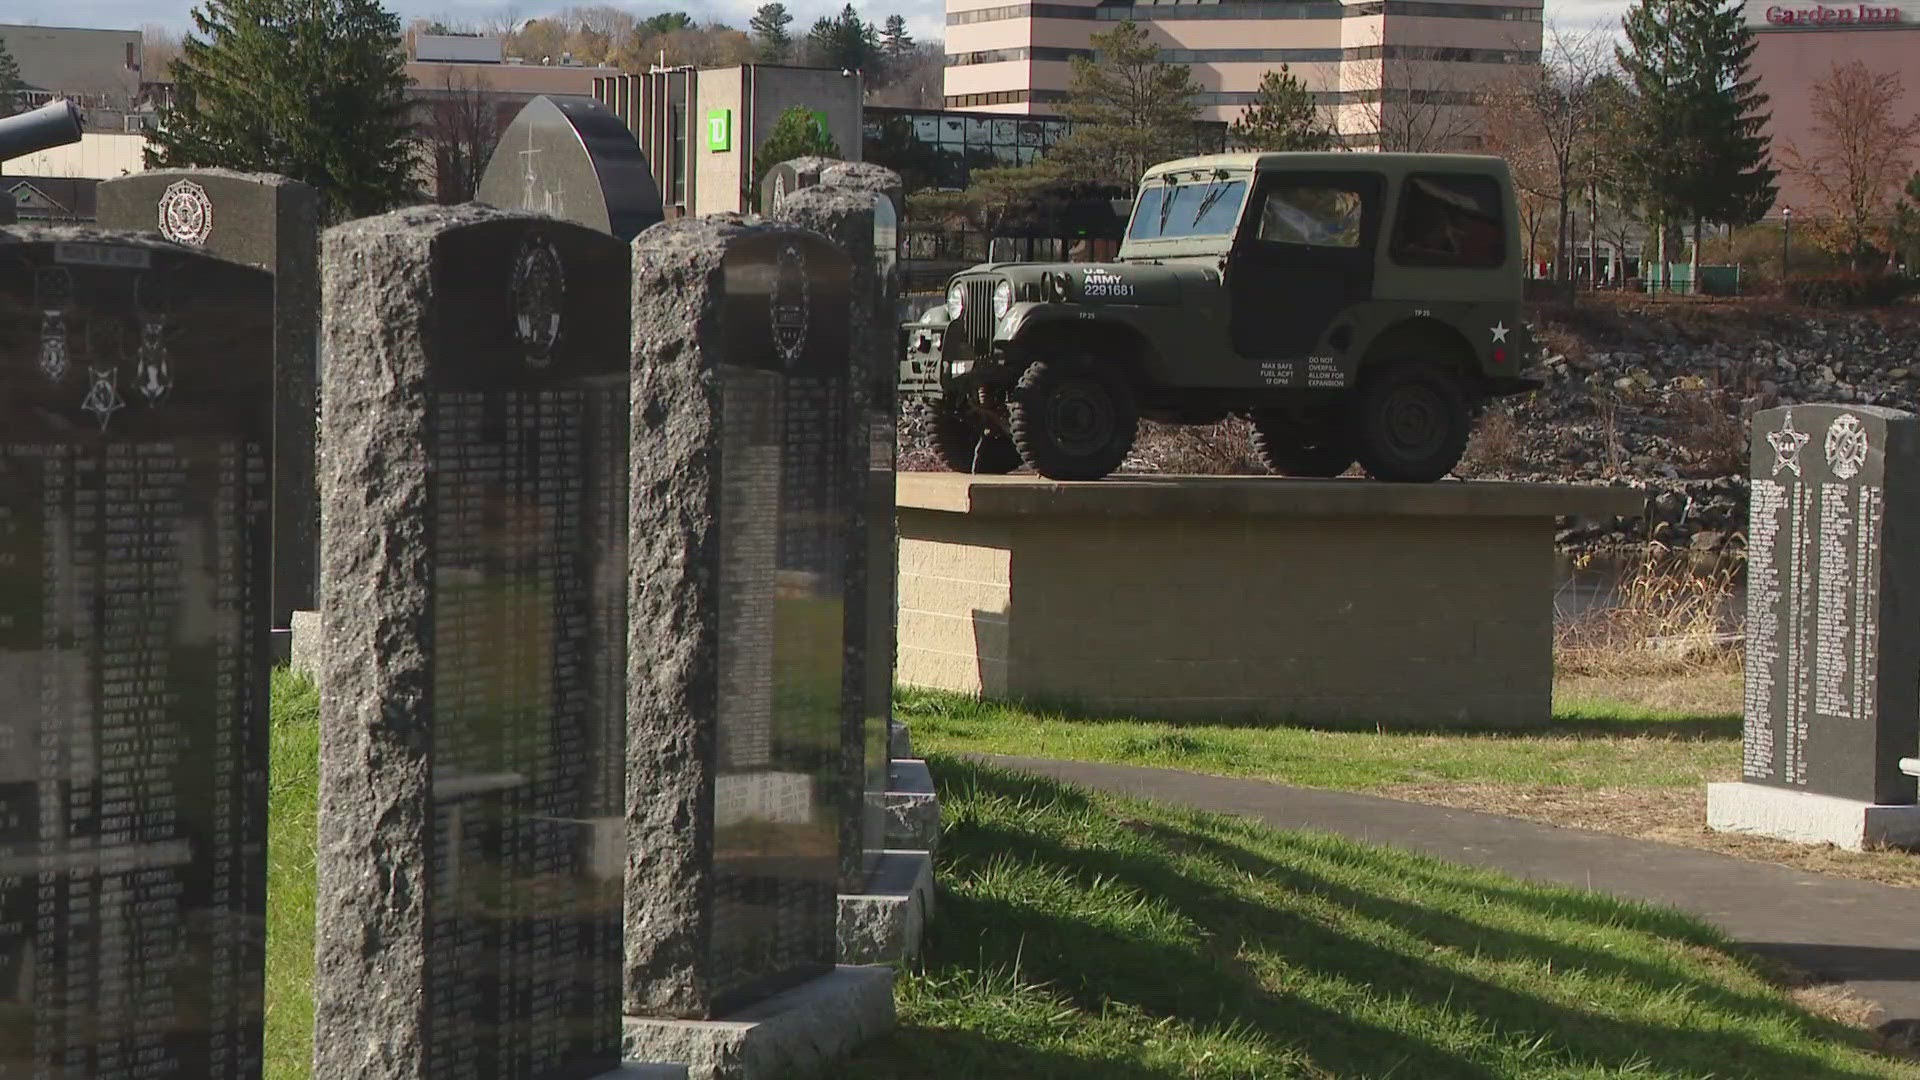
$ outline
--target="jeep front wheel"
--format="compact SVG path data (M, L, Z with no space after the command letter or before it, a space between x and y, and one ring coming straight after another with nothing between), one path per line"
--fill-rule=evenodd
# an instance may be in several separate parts
M1123 463L1134 442L1138 422L1136 402L1130 386L1113 370L1091 366L1071 368L1058 362L1038 361L1028 367L1009 396L1010 432L1023 460L1039 474L1057 480L1099 480Z
M1451 471L1464 453L1471 425L1471 408L1467 397L1449 369L1430 362L1403 359L1383 366L1366 375L1357 404L1353 433L1355 455L1369 476L1385 481L1425 483L1437 480Z
M931 434L934 449L949 470L962 473L999 475L1011 472L1021 464L1021 457L1011 438L995 427L964 401L943 397L932 406Z
M1292 477L1328 478L1340 476L1354 463L1355 455L1345 439L1328 433L1311 431L1281 419L1255 418L1252 440L1253 449L1266 468L1274 474Z

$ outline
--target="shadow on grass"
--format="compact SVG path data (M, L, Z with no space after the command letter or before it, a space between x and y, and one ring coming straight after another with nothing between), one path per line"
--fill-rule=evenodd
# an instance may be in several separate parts
M1670 966L1479 921L1385 895L1412 872L1465 897L1462 910L1526 907L1531 915L1593 924L1591 930L1648 934L1700 949L1720 945L1713 932L1680 916L1600 897L1450 875L1428 861L1313 837L1265 839L1266 847L1299 845L1287 864L1221 837L1238 835L1233 826L1183 827L1181 813L1143 813L1143 820L1113 818L1110 802L1049 780L943 757L936 762L943 801L956 808L953 827L942 837L940 918L931 929L920 971L935 981L972 969L1010 967L1092 1017L1120 1004L1193 1030L1226 1029L1249 1035L1276 1055L1297 1055L1329 1075L1473 1078L1611 1070L1623 1075L1742 1075L1848 1080L1876 1075L1831 1064L1813 1054L1759 1043L1734 1020L1786 1026L1808 1038L1860 1046L1860 1033L1801 1013L1777 998L1738 991L1688 971L1684 959ZM1114 931L1112 919L1085 901L1036 903L1019 894L992 897L954 885L1003 868L1090 885L1106 881L1171 908L1200 935L1191 941ZM1463 972L1467 956L1515 965L1517 978L1552 979L1553 970L1589 973L1629 1000L1675 998L1695 1024L1647 1022L1580 1008ZM953 1054L1004 1054L985 1075L1127 1078L1154 1074L1102 1059L1028 1060L987 1034L944 1027L936 1030ZM998 797L1068 815L1091 810L1114 824L1058 838L968 807ZM903 1046L899 1035L876 1049L875 1061L913 1060L936 1076L977 1075L945 1068L933 1041L924 1052ZM1260 903L1250 893L1277 885L1300 903ZM1342 924L1384 928L1360 937ZM1126 842L1126 830L1154 843Z
M988 720L1009 713L1088 724L1151 723L1177 728L1279 729L1419 736L1475 736L1489 738L1568 739L1652 737L1682 741L1739 740L1743 719L1737 715L1678 716L1640 712L1623 707L1617 716L1586 708L1562 711L1538 725L1489 724L1466 722L1451 724L1401 723L1386 719L1302 719L1264 714L1228 713L1202 718L1147 717L1121 714L1068 701L1029 699L1010 701L971 698L946 692L904 687L896 693L897 718L909 724L918 716L960 720Z

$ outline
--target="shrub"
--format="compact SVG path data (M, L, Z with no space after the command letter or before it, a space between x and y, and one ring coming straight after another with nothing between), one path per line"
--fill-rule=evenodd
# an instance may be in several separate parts
M1793 277L1786 284L1786 294L1790 300L1809 307L1834 309L1887 306L1907 296L1920 293L1920 278L1881 274L1823 274Z

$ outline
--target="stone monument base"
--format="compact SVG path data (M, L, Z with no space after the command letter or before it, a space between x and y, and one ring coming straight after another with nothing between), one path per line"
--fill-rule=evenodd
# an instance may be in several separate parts
M689 1080L688 1071L685 1066L676 1064L657 1064L634 1062L627 1062L617 1069L599 1076L595 1080Z
M884 795L886 819L885 843L887 848L933 852L937 849L940 830L939 804L930 773L924 759L894 759L890 765L888 788Z
M625 1016L623 1051L630 1058L686 1062L689 1080L782 1080L819 1075L860 1045L894 1028L893 970L889 967L842 965L830 973L783 992L722 1019L710 1021L673 1020Z
M321 613L317 611L293 611L288 632L289 644L289 653L286 661L295 674L303 674L317 682L319 671L323 664L322 655L323 646Z
M932 916L934 900L932 858L928 852L915 850L885 850L863 893L840 895L837 928L839 958L843 964L886 964L908 960L918 953L925 926Z
M1852 851L1883 846L1920 850L1920 805L1878 805L1835 797L1756 784L1731 782L1708 784L1708 827L1715 831L1758 835L1808 844L1828 843Z

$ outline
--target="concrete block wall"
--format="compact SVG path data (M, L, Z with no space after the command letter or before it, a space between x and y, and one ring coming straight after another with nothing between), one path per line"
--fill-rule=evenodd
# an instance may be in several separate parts
M1032 513L1035 503L1004 513L948 495L929 497L924 485L982 484L981 478L929 474L902 478L899 681L986 696L1058 701L1116 713L1192 718L1254 714L1280 719L1512 724L1544 723L1550 712L1554 516L1543 509L1499 515L1412 495L1399 485L1374 485L1375 504L1350 509L1305 504L1288 514L1284 497L1268 504L1188 505L1164 483L1107 513Z

